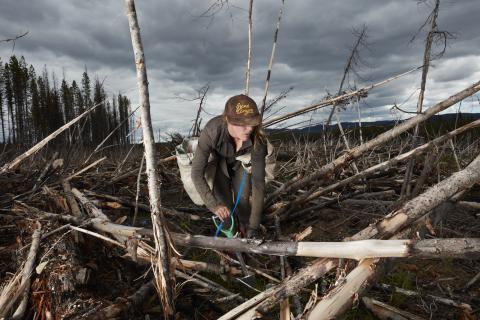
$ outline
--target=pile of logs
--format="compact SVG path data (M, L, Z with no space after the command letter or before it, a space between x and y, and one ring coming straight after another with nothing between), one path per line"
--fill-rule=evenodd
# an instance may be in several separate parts
M409 299L426 299L473 320L479 309L480 205L476 196L480 179L480 144L478 138L468 136L469 130L480 126L480 119L403 152L401 147L408 138L400 135L443 110L480 90L477 83L376 137L335 157L326 144L303 144L292 149L303 150L278 161L277 179L268 187L269 193L263 221L263 239L214 238L209 212L190 203L183 191L176 167L163 146L156 154L162 185L163 202L160 209L169 244L168 278L166 282L175 297L170 317L193 318L247 319L278 317L282 319L335 319L352 308L367 310L382 319L419 319L429 317L430 309L420 316L413 306L408 312L379 299L378 292L402 295ZM38 145L12 159L5 160L0 171L0 282L0 319L109 318L144 318L148 313L158 317L166 312L155 292L159 285L152 265L160 269L165 267L157 258L156 240L157 234L151 220L148 191L150 187L143 168L143 153L139 145L134 151L121 150L65 161L69 155L42 147L79 119L74 119ZM449 261L465 261L469 270L461 280L462 294L446 290L447 294L405 288L379 281L387 269L391 273L393 257L418 263L431 260L433 265ZM413 157L416 163L409 196L400 196L406 164ZM232 252L244 252L249 274L255 275L256 283L243 283L244 272ZM455 165L441 165L444 153L454 154ZM287 155L292 148L284 143L277 149ZM449 143L461 133L464 140L455 145ZM455 272L460 273L461 267L454 265ZM356 160L357 170L349 165ZM452 215L457 223L447 222Z

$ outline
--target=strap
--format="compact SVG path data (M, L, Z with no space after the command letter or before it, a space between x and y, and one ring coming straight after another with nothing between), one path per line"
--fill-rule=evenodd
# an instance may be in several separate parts
M233 219L236 209L240 200L240 196L241 196L245 179L245 177L247 172L244 168L243 172L239 188L234 206L230 213L231 218ZM216 238L221 230L222 230L223 224L223 220L221 223L217 225L217 228L215 233L214 238ZM233 220L232 221L232 227L233 225Z

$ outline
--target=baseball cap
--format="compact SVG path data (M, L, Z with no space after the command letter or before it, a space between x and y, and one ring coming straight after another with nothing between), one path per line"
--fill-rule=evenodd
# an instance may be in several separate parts
M257 105L254 100L244 94L240 94L232 97L228 99L225 105L225 109L224 114L226 115L227 121L231 124L241 126L257 126L261 124L262 118L258 110Z

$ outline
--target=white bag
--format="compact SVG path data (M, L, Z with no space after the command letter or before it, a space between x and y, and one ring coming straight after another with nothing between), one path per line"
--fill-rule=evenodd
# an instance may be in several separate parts
M185 138L182 143L175 148L177 161L183 186L192 201L197 205L205 205L195 186L191 177L192 165L194 154L198 145L198 137L191 137L189 138ZM273 145L267 140L267 149L265 173L265 182L267 183L274 179L274 171L276 162ZM213 189L213 183L216 171L217 162L212 155L210 155L205 173L205 178L210 189ZM244 169L250 167L251 158L251 154L249 153L235 158L243 163Z
M176 147L176 156L182 182L185 190L193 202L197 205L205 205L193 182L191 175L193 158L198 144L198 137L192 137L190 138L185 138L182 143ZM216 161L212 161L213 157L210 155L205 174L206 181L211 190L213 187L213 182L216 170Z

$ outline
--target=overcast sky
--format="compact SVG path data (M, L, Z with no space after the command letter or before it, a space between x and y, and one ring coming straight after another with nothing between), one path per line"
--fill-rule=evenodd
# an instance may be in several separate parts
M355 40L352 30L367 26L369 47L361 49L360 54L366 64L358 69L359 78L354 74L348 79L350 85L364 86L387 78L421 65L426 32L420 32L414 42L410 42L433 8L432 3L422 4L412 0L356 0L328 1L312 0L286 1L280 28L268 98L272 98L289 87L294 88L277 107L286 107L280 113L294 110L319 100L328 93L336 94L350 50ZM198 101L187 101L197 95L197 90L206 84L210 86L205 106L204 123L214 114L221 114L226 98L244 91L247 42L248 0L232 1L203 15L215 1L211 0L143 0L136 3L148 72L152 116L156 130L188 132L196 113ZM106 90L111 94L120 92L127 95L135 106L138 101L132 46L123 1L119 0L34 0L2 0L0 7L0 39L10 38L28 31L28 35L17 41L13 50L12 43L0 43L0 57L6 62L11 54L22 56L39 71L46 65L48 70L57 74L57 78L64 74L68 80L80 80L82 71L87 68L91 76L104 80ZM478 0L442 1L438 21L439 30L451 32L456 38L448 41L446 52L441 59L434 61L429 73L424 106L428 107L480 80L480 4ZM251 96L260 104L280 6L280 0L255 0L253 16L253 60ZM415 72L388 85L371 91L368 98L360 103L362 120L397 119L408 115L390 111L394 102L407 110L415 110L421 73ZM479 112L480 108L477 97L464 100L460 107L463 112ZM341 114L342 121L355 120L358 114L352 106ZM326 111L319 111L312 118L316 124L326 118ZM433 52L439 52L443 46L435 46ZM309 115L291 121L310 119ZM458 105L447 111L456 112Z

